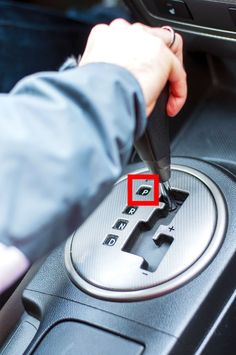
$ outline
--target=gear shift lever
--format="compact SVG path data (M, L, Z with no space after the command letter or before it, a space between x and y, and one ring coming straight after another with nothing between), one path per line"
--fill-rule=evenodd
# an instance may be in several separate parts
M170 152L169 129L169 119L166 113L166 105L169 94L168 85L167 85L160 96L152 114L152 117L148 119L148 122L146 130L143 136L136 141L135 147L140 157L145 163L153 174L159 174L160 178L162 196L170 211L176 210L177 205L172 193L169 180L171 171L170 168Z

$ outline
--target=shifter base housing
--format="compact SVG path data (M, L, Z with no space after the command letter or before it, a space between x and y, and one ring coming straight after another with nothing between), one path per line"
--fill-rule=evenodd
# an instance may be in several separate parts
M186 283L206 267L218 250L223 239L226 225L226 210L224 200L218 187L206 176L194 169L177 165L172 167L171 183L179 207L169 214L166 204L160 200L159 206L141 206L133 208L127 205L127 176L122 177L117 183L110 194L84 224L67 242L65 254L66 267L73 282L87 292L101 298L130 301L150 298L167 293ZM139 191L142 186L142 181L134 181L133 191ZM149 186L151 195L153 181L145 181L145 187ZM145 200L151 197L145 195L138 198ZM144 169L138 174L146 174L148 170Z

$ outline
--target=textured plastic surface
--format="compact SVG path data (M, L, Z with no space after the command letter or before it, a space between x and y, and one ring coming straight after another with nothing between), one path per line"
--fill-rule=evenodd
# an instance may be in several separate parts
M63 354L78 355L96 355L100 354L105 355L119 355L123 353L126 355L142 355L144 348L142 345L138 344L100 329L76 322L69 321L63 322L53 327L41 342L34 353L35 355L46 354L62 354L62 348L63 350Z
M160 15L154 16L148 11L142 3L142 1L154 2L154 0L126 0L126 3L141 21L152 26L161 26L170 25L183 35L185 42L185 47L193 51L202 51L222 56L222 54L236 57L236 38L235 25L228 10L229 4L230 3L235 5L234 0L228 3L224 1L189 0L185 0L194 20L189 20Z
M201 355L199 354L210 355L220 355L224 354L231 355L235 355L236 345L235 335L236 323L236 291L235 291L225 306L215 322L201 345L195 355Z
M59 323L66 320L77 320L80 322L99 328L136 343L143 344L145 348L144 353L146 355L154 355L163 353L168 353L176 341L176 338L170 335L156 330L150 327L143 326L142 323L134 322L124 317L118 317L111 312L105 312L95 307L88 306L82 302L75 302L41 293L28 290L25 291L25 299L26 309L31 309L34 313L41 312L42 314L40 327L36 337L28 348L26 352L27 355L32 353L32 352L47 333L51 329L52 325ZM97 348L97 354L103 355L99 348Z
M191 24L200 26L233 31L235 30L235 24L229 12L229 7L236 6L236 2L232 0L227 1L221 0L184 0L185 6L185 10L182 1L176 0L169 0L171 1L163 0L156 1L154 0L140 0L141 5L145 12L145 8L153 17L164 17L170 20L175 21L190 22Z
M236 107L235 103L236 97L235 92L223 89L220 89L211 91L207 98L204 100L191 118L180 132L173 143L172 148L172 154L179 156L186 156L208 160L224 166L234 173L236 173Z
M14 334L0 351L1 351L1 355L12 355L16 354L19 355L23 355L29 344L31 342L37 331L37 327L36 327L28 321L23 320L19 325L15 331Z

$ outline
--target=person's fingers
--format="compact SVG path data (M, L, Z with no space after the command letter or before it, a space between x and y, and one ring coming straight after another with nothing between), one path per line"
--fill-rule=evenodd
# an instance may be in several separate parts
M179 34L175 32L175 40L173 44L170 49L171 50L173 54L175 54L178 59L179 59L182 65L183 61L183 42L182 38ZM169 49L170 42L172 41L172 36L170 31L164 28L152 28L152 35L157 36L160 38L162 38Z
M173 63L170 74L169 78L170 86L170 93L167 105L167 114L172 117L176 115L177 115L184 105L187 97L187 85L186 74L182 66L179 62L174 56L173 58Z
M182 38L177 33L175 42L170 50L168 46L173 38L172 32L162 28L152 28L138 23L133 25L122 19L117 19L109 25L100 24L94 27L88 39L85 51L80 61L80 65L96 62L105 62L120 65L129 70L136 78L139 82L143 91L145 99L147 115L151 112L161 92L168 81L170 82L170 94L167 106L167 113L171 116L175 116L180 110L185 102L187 94L186 75L182 63Z
M153 27L147 26L141 23L134 23L132 26L143 30L144 31L154 36L156 36L163 40L166 45L168 46L170 43L170 32L162 28L158 27Z
M156 27L150 27L140 23L136 23L131 26L137 27L145 31L154 36L158 37L163 40L167 47L169 47L172 37L170 31L164 28ZM177 33L175 33L175 41L171 48L170 48L173 53L177 56L181 63L183 63L183 41L181 36Z
M106 24L101 24L103 23L99 24L93 27L89 35L89 38L93 38L95 36L102 34L106 31L107 31L107 30L109 26Z
M113 28L117 27L120 28L121 26L126 27L131 26L131 24L127 21L126 20L121 18L118 18L114 20L110 23L109 27Z
M106 24L99 24L95 26L94 26L91 31L88 38L85 50L81 58L80 57L79 66L85 65L84 64L89 62L90 55L93 50L94 46L96 43L96 42L100 43L100 38L102 37L104 40L105 41L107 37L108 31L109 26Z
M175 33L175 41L172 47L167 49L170 55L171 51L172 53L173 65L172 65L168 81L169 81L170 85L170 91L167 106L167 114L171 117L177 115L184 105L186 101L187 95L187 86L186 73L183 67L183 41L181 36L177 33ZM171 35L170 31L163 28L152 28L144 25L143 29L153 35L164 41L168 48L167 42L169 44L171 39ZM169 39L166 38L169 36Z
M171 51L176 55L179 60L180 60L181 64L183 64L183 40L180 34L176 33L175 34L175 41L172 47L171 46Z

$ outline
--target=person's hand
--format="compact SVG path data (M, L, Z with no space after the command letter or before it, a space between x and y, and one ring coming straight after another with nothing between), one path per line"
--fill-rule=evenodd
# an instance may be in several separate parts
M169 80L170 86L170 93L167 105L167 114L174 117L181 109L186 101L187 93L186 75L182 61L182 39L180 35L176 34L176 39L174 44L170 50L168 47L170 40L171 33L165 29L148 27L138 23L132 25L126 21L118 18L109 25L100 24L93 28L88 39L86 48L79 65L81 66L89 63L102 62L120 65L130 71L136 78L140 84L144 94L147 116L151 113L160 94Z

